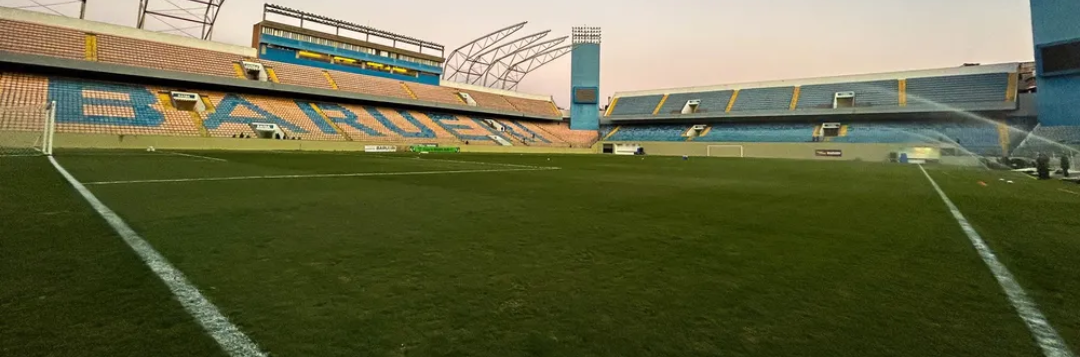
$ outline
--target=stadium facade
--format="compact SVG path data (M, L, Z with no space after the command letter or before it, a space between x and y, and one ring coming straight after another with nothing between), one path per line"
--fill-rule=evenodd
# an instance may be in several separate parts
M1036 151L1061 151L1080 143L1080 127L1058 117L1050 122L1038 118L1039 109L1058 108L1036 100L1033 63L1009 63L914 71L713 86L617 92L603 111L599 111L600 35L598 27L573 28L570 110L564 113L550 97L443 80L443 45L286 8L266 5L264 20L254 26L250 48L23 10L0 8L0 25L12 35L0 39L0 61L6 65L0 77L0 108L57 101L57 147L161 147L168 148L362 150L369 144L426 144L462 147L466 151L519 152L597 152L678 155L887 160L902 156L933 160L956 157L1027 155ZM0 111L2 131L34 133L41 122ZM307 29L305 22L333 27L334 34ZM299 20L299 25L269 20L267 16ZM277 140L234 140L258 136ZM372 42L373 36L392 45Z

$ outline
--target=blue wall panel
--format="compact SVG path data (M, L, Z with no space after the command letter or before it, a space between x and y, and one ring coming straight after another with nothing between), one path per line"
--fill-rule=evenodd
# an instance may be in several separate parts
M576 130L599 130L599 109L598 104L573 103L573 88L588 87L597 88L597 93L599 97L600 73L600 44L580 44L572 50L571 97L571 117L570 128Z
M1038 105L1040 123L1050 126L1061 125L1080 125L1080 98L1080 75L1071 75L1052 77L1044 77L1040 75L1037 80L1039 96ZM1080 38L1080 1L1068 0L1030 0L1031 8L1033 36L1035 46ZM1041 59L1036 56L1037 61Z

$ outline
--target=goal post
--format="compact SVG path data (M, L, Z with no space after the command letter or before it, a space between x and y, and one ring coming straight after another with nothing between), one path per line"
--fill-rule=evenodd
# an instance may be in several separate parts
M56 123L56 101L44 104L9 105L0 104L0 156L26 156L51 155L53 151L53 141Z
M707 156L712 157L744 157L744 147L741 145L707 145Z

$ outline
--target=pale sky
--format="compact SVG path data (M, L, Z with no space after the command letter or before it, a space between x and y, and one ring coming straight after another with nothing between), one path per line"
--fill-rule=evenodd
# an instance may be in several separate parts
M598 1L576 0L512 1L501 0L369 2L345 0L272 0L273 3L439 43L450 51L479 36L516 22L529 21L528 26L514 37L552 29L551 38L570 34L570 27L584 25L603 27L601 85L602 103L616 91L652 89L958 66L966 62L988 63L1033 60L1029 0L645 0ZM240 45L250 45L252 25L261 20L263 0L226 0L213 40ZM570 56L566 56L525 77L518 91L553 95L560 107L568 105ZM138 0L89 0L87 19L134 26ZM0 7L28 4L30 0L0 0Z

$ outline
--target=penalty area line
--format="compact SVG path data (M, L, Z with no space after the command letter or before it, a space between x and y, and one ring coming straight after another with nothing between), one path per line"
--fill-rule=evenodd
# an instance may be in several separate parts
M389 176L404 176L450 174L476 173L533 171L556 170L560 168L551 167L551 168L484 169L464 170L413 171L411 172L376 172L354 173L328 174L303 174L281 175L246 176L200 178L174 179L131 180L121 181L108 181L88 182L82 184L86 185L105 185L151 183L166 183L189 182L216 181L258 180L289 179L328 178L366 177Z
M208 160L222 162L227 162L229 161L224 159L218 158L205 156L175 152L168 152L168 154L169 154L188 157Z
M1046 357L1075 357L1065 342L1040 310L1035 302L1028 295L1005 265L998 260L995 254L965 217L923 167L919 165L920 169L945 204L952 215L968 238L1003 290L1006 294L1009 301L1023 321Z
M223 349L232 357L263 357L267 356L254 342L235 325L230 322L186 277L113 211L105 205L55 160L51 155L49 159L55 168L117 233L151 270L164 282L184 308Z

